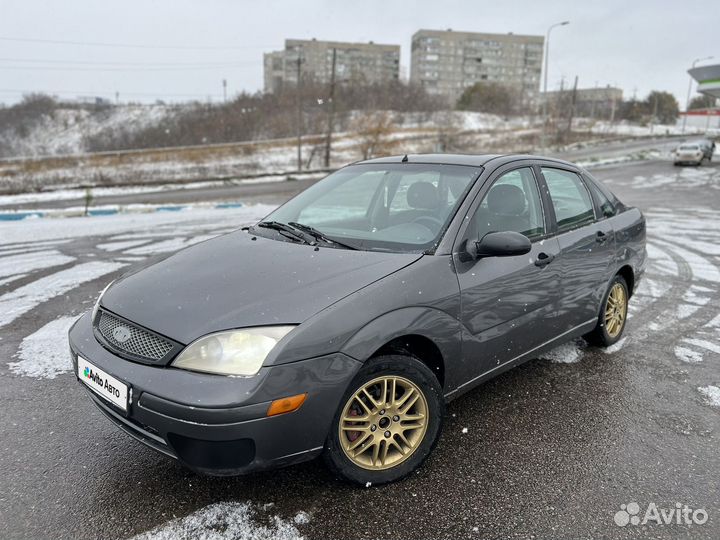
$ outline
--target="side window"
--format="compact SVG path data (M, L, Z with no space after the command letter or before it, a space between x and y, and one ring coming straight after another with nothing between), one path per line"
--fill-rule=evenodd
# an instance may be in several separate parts
M597 201L600 209L601 215L606 218L614 216L617 212L613 204L597 186L592 182L586 182Z
M535 177L531 168L523 168L511 171L498 178L494 183L476 211L472 224L472 233L477 238L481 238L489 232L496 232L511 231L523 234L532 240L543 235L545 231L543 215L538 186Z
M563 231L594 222L594 211L589 192L580 178L577 174L563 170L543 167L542 172L546 182L555 212L558 228Z

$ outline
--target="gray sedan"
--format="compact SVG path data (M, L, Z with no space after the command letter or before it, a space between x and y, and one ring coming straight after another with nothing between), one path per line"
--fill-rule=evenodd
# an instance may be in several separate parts
M439 439L446 403L504 371L580 335L595 345L608 346L619 340L625 328L628 304L646 266L645 221L640 210L626 206L590 175L569 162L531 156L408 155L369 160L344 167L290 200L256 225L209 240L121 277L106 288L92 311L80 318L70 331L70 348L79 384L106 417L131 436L201 473L227 475L292 464L322 455L336 474L364 486L397 480L420 466Z

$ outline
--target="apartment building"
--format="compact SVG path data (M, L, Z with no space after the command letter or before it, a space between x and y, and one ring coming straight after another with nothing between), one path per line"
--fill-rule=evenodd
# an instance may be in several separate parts
M357 81L367 83L379 83L399 79L400 46L372 43L357 43L311 40L286 39L284 50L264 54L264 88L266 92L274 92L287 84L296 85L299 72L302 79L311 79L325 84L331 80L333 51L335 51L335 76L337 81ZM298 69L298 58L301 64Z
M536 103L539 91L544 41L543 36L465 32L429 30L419 30L412 37L410 80L423 86L429 93L446 98L449 104L454 104L466 88L483 81L498 83L509 87L518 92L524 103Z

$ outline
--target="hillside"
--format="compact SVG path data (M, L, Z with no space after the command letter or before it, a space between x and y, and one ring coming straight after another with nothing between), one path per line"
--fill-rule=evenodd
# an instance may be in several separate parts
M287 175L297 170L296 126L281 112L242 108L242 100L219 106L191 103L183 105L125 105L60 103L42 96L27 99L17 107L0 109L0 194L46 191L76 187L121 186L236 179L268 175ZM329 168L368 157L393 153L449 152L537 152L543 140L540 117L507 117L467 111L348 110L337 116ZM622 136L664 135L678 131L674 126L640 126L621 123L613 124L581 118L574 121L572 131L545 142L553 143L551 150L568 144ZM309 134L302 136L302 170L319 170L327 168L324 162L326 116L317 107L303 116L304 128Z

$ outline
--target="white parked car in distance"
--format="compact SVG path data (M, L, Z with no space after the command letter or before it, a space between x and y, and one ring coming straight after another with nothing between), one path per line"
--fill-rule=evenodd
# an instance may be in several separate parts
M698 165L702 165L702 163L707 157L706 153L699 143L686 143L679 146L674 152L674 165L689 164Z

